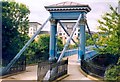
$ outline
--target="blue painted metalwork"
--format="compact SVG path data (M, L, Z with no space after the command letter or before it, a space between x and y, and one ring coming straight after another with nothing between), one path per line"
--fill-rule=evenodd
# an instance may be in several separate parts
M64 27L62 23L59 21L59 23L67 35L70 37L70 35ZM77 46L79 45L74 41L73 37L72 40L75 44Z
M77 20L77 21L74 27L73 26L73 30L63 49L62 52L61 52L59 57L57 61L58 62L64 57L68 55L67 53L71 52L69 53L71 53L70 55L77 53L75 52L77 51L66 52L66 48L67 48L77 27L80 22L81 16L84 20L84 14L85 14L91 10L91 8L87 5L76 4L76 3L70 2L70 4L67 3L68 2L62 2L64 3L56 4L44 7L50 12L50 13L53 19L58 20ZM55 26L51 25L51 29L50 44L50 60L53 59L54 59L55 55L55 49L56 51L55 47L56 48L55 46L56 42L55 37L56 33L55 35ZM78 54L80 55L83 54L81 55L85 54L85 25L81 26L80 27L80 34L81 32L80 43L81 41L80 45L81 43L80 47L79 47L82 52L83 53ZM50 72L48 71L44 78L44 80L49 80L50 74ZM71 5L71 3L72 3L77 5ZM54 69L53 72L55 72ZM65 3L67 4L66 6ZM80 57L79 58L80 60Z
M87 5L82 5L78 3L77 4L73 2L68 2L70 3L65 2L61 2L63 3L60 3L48 6L45 6L46 10L48 10L53 18L55 19L62 20L77 20L80 14L82 13L86 13L90 11L92 9ZM72 5L73 4L75 5Z
M97 51L96 51L92 49L96 47L94 46L87 46L85 49L86 52L85 53L86 57L85 55L85 60L92 58L96 55L97 55ZM65 51L65 52L63 57L67 57L73 55L77 55L78 54L78 49L73 49ZM58 58L60 56L61 52L57 52ZM82 50L79 51L80 53L81 51ZM80 58L81 60L81 55Z
M48 10L50 13L53 19L60 20L77 20L77 24L81 23L79 22L80 20L79 21L79 16L83 14L82 18L84 19L84 14L86 14L92 9L87 5L82 5L78 3L71 2L67 3L69 2L64 2L60 3L48 6L45 6L46 10ZM81 38L83 39L80 39L81 44L79 48L79 57L81 53L82 54L85 54L85 26L80 26L81 30L80 33L81 31ZM66 44L64 47L64 48L59 59L58 60L59 62L61 58L62 58L65 51L73 35L72 33ZM80 51L81 49L82 51L83 52ZM79 58L80 60L80 57Z
M74 6L74 8L73 10L73 6L68 6L62 7L62 5L59 9L58 8L58 6L55 10L54 7L45 7L49 9L47 10L50 11L51 16L49 17L41 27L25 45L20 51L14 58L0 74L5 74L8 70L9 72L10 67L14 64L25 50L34 39L40 32L45 25L49 20L50 18L51 26L50 31L51 29L50 36L50 48L49 52L50 56L49 59L50 61L54 60L54 59L59 57L58 61L56 62L58 62L64 57L65 57L77 54L78 52L78 60L80 60L82 55L85 55L84 59L86 60L89 59L94 58L97 53L96 51L89 49L94 46L88 47L85 49L85 25L84 21L85 19L85 15L91 10L89 6L87 5L83 5L85 6ZM57 37L56 39L57 33L57 24L58 20L77 20L77 21L69 38L66 43L62 52L58 52L57 54ZM74 33L79 23L80 25L80 35L79 39L80 41L79 48L77 49L67 50L66 52L66 49L69 44L70 40L71 40ZM46 75L47 79L49 79L49 76L50 72L48 71ZM58 12L57 9L60 10ZM52 10L51 10L52 8L54 9ZM85 52L86 50L86 54Z
M70 40L71 40L74 33L78 25L81 18L81 14L80 14L76 23L74 27L73 26L73 30L71 34L64 47L62 52L61 53L61 54L58 60L56 61L59 62L61 60L64 55L64 53L70 42Z
M80 48L79 46L78 51L78 61L80 61L82 57L83 53L83 52Z
M55 19L62 20L77 20L80 14L83 14L80 12L51 12L51 16Z
M57 21L56 20L52 18L50 21L51 22L50 35L50 48L49 52L50 50L49 55L50 53L49 59L50 61L55 60L57 52L57 48L56 50L57 47L56 42L57 36L56 38L57 32Z
M85 53L86 55L84 60L87 60L90 59L88 60L93 59L93 57L97 56L97 51L93 50L89 51L88 51Z
M83 55L84 58L85 54L85 45L86 41L85 36L85 13L82 14L82 19L80 21L80 32L79 32L80 34L79 39L80 41L78 51L78 60L80 60Z

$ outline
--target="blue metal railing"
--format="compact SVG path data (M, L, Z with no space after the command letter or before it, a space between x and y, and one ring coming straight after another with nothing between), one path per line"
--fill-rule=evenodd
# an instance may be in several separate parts
M65 57L77 54L78 53L78 49L73 49L69 50L65 51L63 58L64 57ZM60 56L61 52L59 52L57 53L58 57Z
M94 44L93 46L91 45L92 46L87 46L85 50L86 51L85 56L85 60L91 59L97 55L97 51L93 50L95 48ZM78 54L78 49L73 49L69 50L66 50L63 57L65 57ZM57 55L59 57L61 53L62 52L58 52Z
M96 56L97 56L97 51L93 50L89 50L91 51L86 51L85 58L85 60L91 59Z

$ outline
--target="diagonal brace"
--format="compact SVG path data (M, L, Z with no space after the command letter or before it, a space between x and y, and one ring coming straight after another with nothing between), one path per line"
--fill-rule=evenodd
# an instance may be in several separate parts
M59 21L59 23L68 36L70 37L70 35L64 27L62 23ZM74 41L73 37L72 40L75 44L77 46L79 45Z
M71 40L74 33L78 25L81 18L81 14L80 14L76 23L73 28L73 30L68 40L67 41L67 42L64 47L62 51L58 60L56 61L58 62L63 58L65 51L69 44L70 40Z
M76 23L74 27L73 26L73 30L68 40L67 41L67 42L64 47L62 51L58 60L56 61L58 62L63 58L65 51L69 44L70 40L71 40L74 33L78 25L81 18L81 14L80 14ZM48 70L48 71L44 77L44 80L49 80L50 78L50 70ZM54 71L53 69L52 72ZM55 69L55 68L54 67L54 69Z
M51 17L51 15L43 24L38 30L30 39L24 46L17 54L10 62L2 71L2 73L0 73L0 75L3 75L8 72L15 62L19 59L21 55L26 49L34 39L41 31L46 24L49 20Z

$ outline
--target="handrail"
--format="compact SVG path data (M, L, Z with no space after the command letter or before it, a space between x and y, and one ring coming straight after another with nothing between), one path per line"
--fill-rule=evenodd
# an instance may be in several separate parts
M89 45L91 46L86 46L85 50L86 56L88 56L87 55L92 53L97 54L97 52L90 48L94 48L96 46ZM66 50L63 57L71 56L72 55L76 55L73 53L71 53L77 51L79 49L76 48L74 49ZM61 51L60 51L58 53L57 51L58 58L61 53ZM77 54L77 53L76 52L76 54ZM66 56L66 54L67 54L67 55ZM91 55L90 54L90 56L91 56ZM92 56L93 56L93 55L92 54ZM87 59L88 59L89 58L87 58Z
M17 54L10 62L1 72L0 75L3 75L7 73L15 62L18 60L21 55L26 49L34 39L41 31L46 24L49 20L51 17L51 15L43 24L38 30L30 39L25 45Z

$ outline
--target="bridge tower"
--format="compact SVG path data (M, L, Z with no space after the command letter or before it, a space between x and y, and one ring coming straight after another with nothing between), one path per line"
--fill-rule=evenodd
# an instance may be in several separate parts
M81 14L81 19L77 22L79 23L78 26L80 29L79 33L80 33L79 39L78 50L78 60L80 60L82 55L83 58L85 55L85 42L86 42L85 38L86 40L85 35L85 29L86 15L89 11L90 13L91 8L87 5L82 4L73 2L61 2L63 3L54 4L49 6L45 6L46 10L50 12L51 17L50 21L51 25L50 30L50 41L49 60L54 60L57 56L57 42L56 44L57 38L56 39L57 33L57 23L61 20L77 20Z

